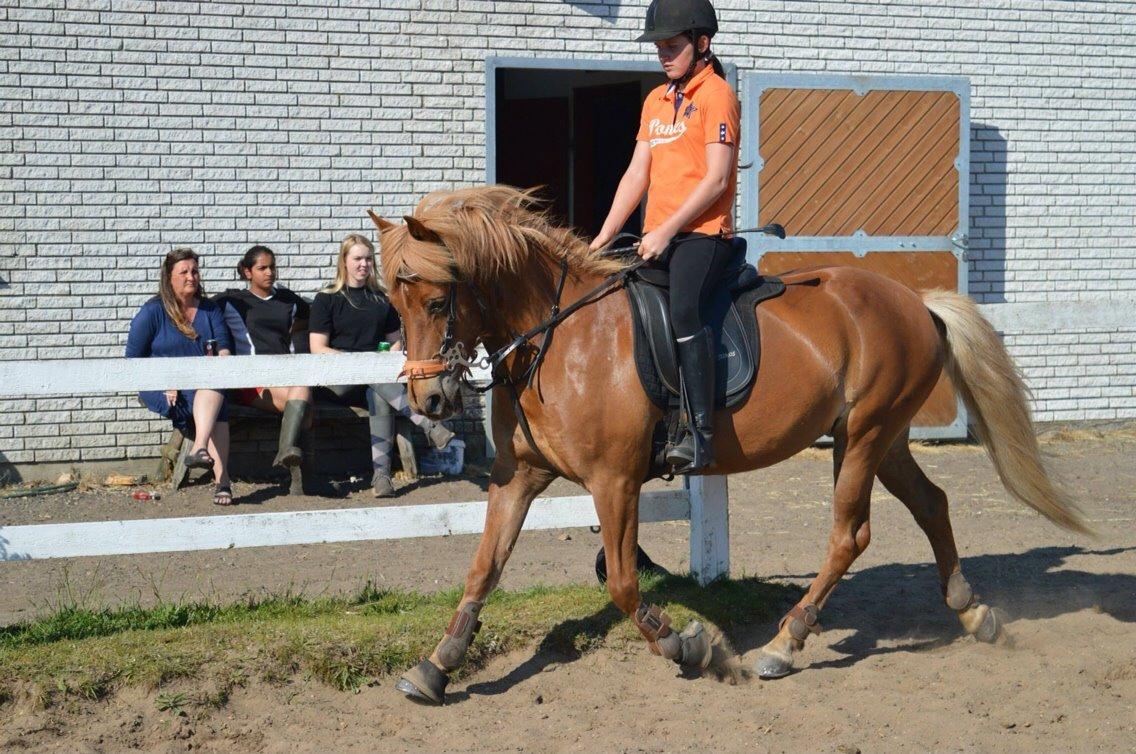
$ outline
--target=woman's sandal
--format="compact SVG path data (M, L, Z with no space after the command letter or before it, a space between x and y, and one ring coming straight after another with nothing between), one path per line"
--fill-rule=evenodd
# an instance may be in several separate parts
M228 506L233 505L233 495L230 487L226 486L218 486L215 491L212 504L222 506Z
M187 456L185 463L186 467L191 468L212 468L214 465L214 460L210 455L207 449L203 448Z

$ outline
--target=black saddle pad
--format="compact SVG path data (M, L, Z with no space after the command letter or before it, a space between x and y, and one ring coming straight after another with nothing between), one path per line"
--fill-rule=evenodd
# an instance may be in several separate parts
M720 408L730 407L747 398L760 362L760 347L755 310L756 304L784 293L785 285L779 278L760 276L752 265L742 263L725 276L703 312L703 321L713 329L717 349L716 376L716 405ZM655 404L666 411L679 404L678 361L669 311L669 289L659 284L658 270L639 271L628 278L626 287L634 321L634 346L636 367L645 390Z

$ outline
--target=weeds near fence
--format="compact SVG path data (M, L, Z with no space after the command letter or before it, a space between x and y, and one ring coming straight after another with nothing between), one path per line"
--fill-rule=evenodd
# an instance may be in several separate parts
M428 595L368 586L348 597L312 599L289 595L222 606L197 602L101 610L65 607L39 620L0 628L0 705L22 698L43 707L68 699L101 700L122 687L139 685L158 691L158 708L217 707L225 705L232 690L253 680L280 685L302 674L347 692L405 670L432 651L461 595L458 589ZM563 586L494 593L481 614L485 627L476 638L458 678L481 667L492 657L526 647L567 660L602 646L620 646L640 639L600 586ZM695 617L727 634L778 615L799 593L798 589L750 578L720 581L704 589L686 577L646 577L643 581L644 599L665 605L678 626ZM165 684L189 679L198 691L166 691Z

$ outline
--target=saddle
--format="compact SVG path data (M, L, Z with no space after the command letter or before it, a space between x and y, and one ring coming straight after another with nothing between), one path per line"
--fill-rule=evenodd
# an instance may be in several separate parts
M745 239L736 237L731 240L733 254L703 310L703 322L713 330L717 350L715 402L718 409L729 408L745 400L751 390L760 360L760 346L755 309L760 302L782 295L786 285L777 277L762 277L746 259ZM665 417L657 429L650 476L660 476L668 472L665 463L659 464L666 444L674 440L683 425L679 420L680 399L678 358L669 312L669 273L666 269L644 266L629 275L625 285L634 323L634 359L641 382L652 402L664 411Z

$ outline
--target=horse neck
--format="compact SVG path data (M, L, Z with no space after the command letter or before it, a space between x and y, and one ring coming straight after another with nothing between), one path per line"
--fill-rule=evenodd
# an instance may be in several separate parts
M491 351L507 342L518 334L525 332L545 321L549 318L562 272L560 261L552 259L545 255L533 255L520 271L497 281L493 295L488 296L488 307L499 315L499 321L487 339L486 346ZM562 309L574 302L603 279L593 273L584 273L570 266L559 303Z

